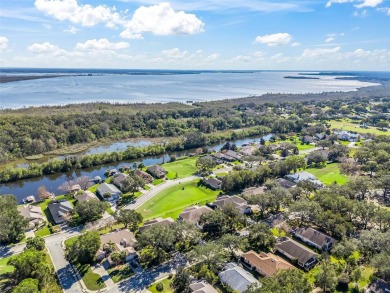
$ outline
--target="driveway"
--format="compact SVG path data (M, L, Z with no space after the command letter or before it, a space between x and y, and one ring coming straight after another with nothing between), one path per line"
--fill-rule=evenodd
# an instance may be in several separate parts
M199 177L195 176L191 176L189 177L171 180L165 182L161 184L154 187L136 199L135 203L125 206L124 209L129 209L133 210L144 204L146 202L165 189L175 185L181 183L189 182L199 178Z

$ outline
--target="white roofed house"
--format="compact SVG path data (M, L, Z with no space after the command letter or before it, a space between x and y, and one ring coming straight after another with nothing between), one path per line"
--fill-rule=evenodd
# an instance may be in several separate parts
M103 199L109 201L113 201L119 199L119 198L122 194L120 190L112 184L102 183L97 189L97 194Z
M26 230L31 230L39 226L44 220L42 209L39 207L31 205L26 205L28 206L19 206L17 207L18 211L23 217L29 221L28 226Z
M219 277L222 284L229 287L232 291L242 293L252 284L261 284L253 275L249 273L244 269L234 263L230 263L225 266L224 271L219 273Z

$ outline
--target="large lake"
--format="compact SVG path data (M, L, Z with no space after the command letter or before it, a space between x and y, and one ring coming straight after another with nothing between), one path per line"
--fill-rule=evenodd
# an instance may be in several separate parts
M336 79L336 75L317 75L318 79L295 79L283 78L287 76L297 76L299 72L249 72L245 73L211 72L199 72L195 74L171 74L110 74L94 72L92 76L69 76L4 83L0 84L0 108L20 108L26 106L51 105L100 101L105 101L127 103L135 103L203 101L230 98L244 97L269 93L315 93L337 91L349 91L376 84L354 80ZM39 74L34 72L19 72L17 74ZM43 70L40 74L51 73ZM82 70L78 73L89 73Z

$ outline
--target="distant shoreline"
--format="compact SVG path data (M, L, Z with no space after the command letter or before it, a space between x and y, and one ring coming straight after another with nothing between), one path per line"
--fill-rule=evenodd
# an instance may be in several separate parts
M86 76L84 75L0 75L0 83L5 83L21 81L31 80L49 78L65 77L74 76Z

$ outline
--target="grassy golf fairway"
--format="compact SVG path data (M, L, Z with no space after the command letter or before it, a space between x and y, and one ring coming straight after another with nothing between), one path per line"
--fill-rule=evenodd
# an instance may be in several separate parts
M215 191L201 186L197 187L198 181L197 179L196 181L175 185L162 191L137 209L143 216L145 220L160 217L164 218L169 217L176 219L181 212L187 207L195 204L204 205L207 201L209 202L214 201L219 193L219 191Z
M195 162L196 164L197 157L192 157L188 158L182 159L177 160L174 162L163 164L162 167L172 174L176 175L176 172L179 178L182 178L190 176L196 172L197 168L195 166ZM169 179L173 179L175 178L171 178Z
M331 125L331 129L341 129L347 131L351 131L364 134L364 133L368 133L378 135L390 135L390 131L383 131L371 126L369 126L366 130L365 128L361 128L359 124L356 124L346 120L338 121L333 120L328 123Z
M331 185L332 184L336 181L340 185L344 184L348 182L348 176L341 174L340 175L339 164L335 163L332 163L323 168L309 168L304 171L306 171L312 174L318 178L321 181L327 185Z

